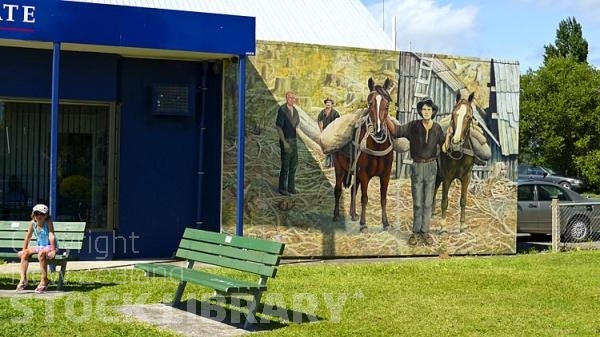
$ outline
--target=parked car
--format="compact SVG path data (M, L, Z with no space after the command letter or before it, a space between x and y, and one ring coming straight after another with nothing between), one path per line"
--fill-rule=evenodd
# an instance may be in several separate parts
M559 184L568 189L579 191L583 189L586 184L584 179L577 177L573 177L563 176L557 173L551 169L546 167L540 166L535 166L527 164L520 164L518 167L518 179L527 179L540 180L552 182Z
M533 180L518 180L518 199L517 232L535 234L552 234L552 216L551 203L553 198L557 198L560 205L577 202L577 206L560 208L560 226L562 239L566 241L584 241L594 232L600 231L600 201L587 198L561 185L549 182Z

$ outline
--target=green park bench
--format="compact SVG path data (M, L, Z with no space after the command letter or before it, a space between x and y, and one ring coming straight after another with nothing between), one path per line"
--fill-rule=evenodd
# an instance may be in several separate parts
M180 280L171 305L175 307L179 305L187 282L199 285L213 289L217 293L225 296L240 295L252 295L253 299L248 305L248 315L244 323L244 330L254 321L257 308L263 292L267 290L266 284L269 277L275 277L284 248L284 244L272 241L186 228L176 253L176 257L187 260L187 267L182 267L171 264L158 263L136 264L135 267L144 270L148 276L164 276ZM227 277L202 270L193 269L195 262L251 273L258 277L258 283Z
M82 249L86 223L84 222L53 222L55 235L58 241L59 252L54 259L48 261L49 265L61 266L57 286L57 290L62 290L68 260L73 260L73 256L70 251L76 250L78 251ZM9 260L20 260L17 254L23 247L23 241L27 232L29 221L0 221L0 259ZM34 232L29 246L35 246L36 240ZM28 261L32 262L37 261L37 254L33 254Z

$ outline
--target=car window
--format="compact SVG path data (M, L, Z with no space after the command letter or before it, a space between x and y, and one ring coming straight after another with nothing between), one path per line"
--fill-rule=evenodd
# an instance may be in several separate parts
M566 193L565 193L559 188L555 186L543 185L538 185L538 200L541 201L550 201L554 198L557 198L558 200L565 201L570 200Z
M534 185L521 185L523 186L518 186L518 201L533 201L534 199Z
M536 167L529 169L529 174L534 175L543 175L544 173L545 172L541 169L542 168Z
M525 166L521 165L519 166L518 167L518 174L527 174L528 168L528 166Z

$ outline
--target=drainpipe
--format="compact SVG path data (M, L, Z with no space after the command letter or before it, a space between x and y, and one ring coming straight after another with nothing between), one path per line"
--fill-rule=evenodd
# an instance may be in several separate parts
M202 62L202 71L200 87L200 98L201 104L200 111L200 115L198 123L199 134L198 147L197 180L196 228L200 229L202 227L204 214L203 196L204 168L204 148L206 133L206 127L205 123L206 115L206 93L208 89L206 84L207 82L207 75L209 64L208 62Z
M52 75L51 100L51 119L50 142L50 178L49 202L50 214L56 217L57 173L58 131L59 115L59 86L60 64L60 50L61 44L58 42L53 42Z
M238 85L238 123L237 137L238 141L237 166L237 189L236 212L236 235L243 236L243 222L244 200L244 170L245 162L244 158L245 146L245 88L246 56L239 56Z

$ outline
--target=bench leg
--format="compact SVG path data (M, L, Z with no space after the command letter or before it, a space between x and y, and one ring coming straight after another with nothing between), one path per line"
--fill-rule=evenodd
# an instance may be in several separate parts
M257 309L263 292L259 291L255 293L254 292L252 302L249 304L248 309L248 314L245 321L243 328L245 330L249 330L247 329L251 326L249 325L257 322L256 315Z
M60 263L60 269L59 276L57 284L57 290L62 291L62 286L64 281L66 270L67 261L64 261Z
M183 293L187 283L186 281L181 281L177 289L172 303L171 302L171 306L175 307L176 306L180 303Z

